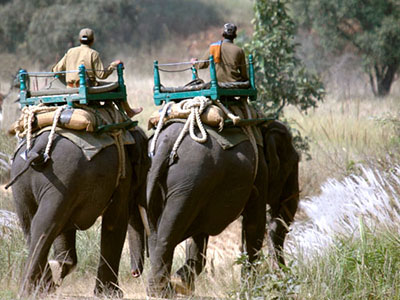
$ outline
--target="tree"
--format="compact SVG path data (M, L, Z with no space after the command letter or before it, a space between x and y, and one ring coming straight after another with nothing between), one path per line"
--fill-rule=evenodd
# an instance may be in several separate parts
M294 43L295 25L289 14L288 16L286 5L289 0L257 0L254 7L255 11L254 28L253 38L249 44L245 45L246 51L254 54L255 67L257 88L259 92L258 104L265 113L272 114L280 113L282 107L286 105L294 105L305 111L312 107L316 106L317 102L323 100L325 94L323 85L317 76L309 74L302 65L301 61L295 56L296 44Z
M304 17L302 24L308 24L314 31L318 33L322 43L327 49L334 50L342 50L347 47L351 46L355 52L362 57L364 70L368 74L373 94L380 97L388 95L400 65L400 3L396 0L302 0L294 4L300 15Z
M174 0L100 0L92 1L70 0L0 0L0 51L27 55L33 60L47 67L61 58L69 47L79 45L78 34L79 30L84 27L91 27L95 32L95 41L94 48L100 52L105 61L109 58L122 53L131 53L135 56L138 49L150 49L163 46L172 39L176 37L185 37L194 32L201 31L221 23L224 17L212 1L194 0L190 1Z

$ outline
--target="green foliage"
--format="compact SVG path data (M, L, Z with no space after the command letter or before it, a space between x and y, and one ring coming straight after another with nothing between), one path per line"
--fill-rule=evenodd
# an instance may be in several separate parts
M2 230L0 238L0 268L3 272L0 272L0 283L2 287L0 294L0 299L17 299L17 288L20 282L20 278L22 278L22 273L27 256L26 243L22 231L18 230L5 230L5 228L1 228Z
M231 297L237 299L338 299L400 299L400 254L398 250L400 246L400 240L395 230L386 229L382 231L373 231L367 228L361 223L359 237L337 238L335 246L319 254L314 254L311 261L309 257L300 258L296 261L291 261L288 267L284 267L281 271L272 269L269 263L268 257L262 256L255 265L250 266L244 254L236 262L246 269L252 268L252 272L243 276L241 286L230 293Z
M386 96L389 92L396 73L400 65L400 6L398 1L389 0L375 1L351 0L352 1L334 0L303 0L293 3L294 9L299 12L296 16L296 20L301 24L311 28L318 33L322 44L328 49L337 51L341 51L346 47L351 46L356 53L362 57L363 66L370 78L371 87L374 94L378 96Z
M89 1L67 0L37 0L33 1L17 0L12 0L0 6L0 50L10 52L21 51L47 65L53 64L71 47L79 44L78 35L80 28L89 27L95 31L95 41L94 48L102 53L106 57L114 56L124 49L131 50L146 47L151 48L159 46L164 42L174 36L188 35L194 32L204 30L209 27L222 23L220 10L212 4L201 0L184 1L176 0L101 0ZM207 16L207 23L203 20Z
M259 259L253 264L249 264L247 254L243 254L236 260L236 264L242 265L242 275L240 289L231 293L231 297L242 299L294 299L300 288L300 282L298 277L292 272L293 266L288 267L282 266L282 270L278 270L271 267L270 263L271 259L267 256L261 254Z
M11 164L11 157L16 146L16 139L13 137L11 137L5 133L1 131L0 132L0 183L4 183L5 182L9 179Z
M247 51L254 54L255 64L256 80L257 88L259 92L259 104L262 110L270 114L280 113L280 109L286 105L294 105L305 111L312 107L316 106L318 101L322 101L325 93L322 82L314 75L308 74L298 58L295 55L296 45L293 41L296 28L286 9L287 0L275 0L267 1L257 0L255 4L254 34L251 42L245 46Z

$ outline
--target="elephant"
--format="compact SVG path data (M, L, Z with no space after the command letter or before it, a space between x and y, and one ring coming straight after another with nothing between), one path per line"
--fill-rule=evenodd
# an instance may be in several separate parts
M138 216L138 204L145 205L146 176L150 163L147 153L147 138L142 130L137 127L129 132L134 136L135 144L125 146L125 177L117 180L119 165L119 157L116 145L105 147L89 161L84 155L82 150L66 137L56 134L53 141L49 160L43 160L43 152L48 141L49 132L45 131L36 137L26 159L23 159L26 146L22 146L16 153L12 164L11 177L15 179L11 185L17 214L28 244L28 255L22 280L20 295L29 295L36 292L45 294L54 291L56 286L48 262L49 250L53 244L55 261L59 263L61 279L71 272L77 263L75 240L77 230L85 230L91 227L100 215L102 220L101 229L101 252L94 292L97 295L123 297L122 291L118 286L118 273L120 259L129 222L131 238L137 247L136 256L143 261L143 225ZM143 268L139 259L134 267L139 274Z
M293 221L298 207L300 193L299 188L298 167L299 169L299 155L294 146L291 133L285 124L277 120L272 120L261 126L260 127L263 139L263 151L268 169L268 179L266 183L268 187L267 206L268 204L267 217L268 249L272 257L273 266L285 265L285 261L283 253L284 243L289 227ZM193 275L189 273L194 271L197 275L203 267L200 263L198 266L187 264L186 268L182 268L177 272L181 281L190 289ZM192 261L191 257L197 257L196 260L204 264L205 250L201 253L195 240L189 239L186 245L186 253L188 262Z
M275 120L261 127L264 145L264 154L268 167L268 202L269 207L268 214L268 232L271 244L270 247L277 259L278 263L285 265L284 257L282 252L286 235L289 227L293 221L298 207L299 197L299 155L294 146L291 133L285 124L279 121Z
M221 233L229 224L242 215L243 244L251 263L256 259L263 243L265 231L268 170L261 146L256 152L248 139L229 149L223 150L211 134L205 143L199 143L193 140L187 135L182 139L175 156L169 155L184 125L180 123L171 123L161 130L156 145L147 180L147 211L150 231L149 246L151 267L147 291L150 296L171 297L175 292L171 283L171 268L174 250L179 243L189 238L192 242L187 251L187 260L177 273L185 284L194 290L194 277L202 271L205 261L205 252L209 236ZM255 177L256 164L258 160L258 170Z

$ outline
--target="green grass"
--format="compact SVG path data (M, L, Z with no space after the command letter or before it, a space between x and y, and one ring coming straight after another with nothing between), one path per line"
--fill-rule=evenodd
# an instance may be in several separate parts
M269 299L335 299L339 300L346 299L400 299L400 254L398 250L400 246L400 238L389 229L372 230L363 228L360 238L350 237L337 237L335 245L323 253L309 257L305 254L303 259L292 261L290 267L280 271L273 270L269 265L267 257L263 257L258 264L256 271L243 282L240 286L231 292L231 298L250 299L264 298ZM238 260L243 265L247 264L243 261Z
M27 251L24 237L21 231L17 230L9 231L2 228L0 239L0 269L2 270L0 273L0 286L2 287L0 290L0 299L16 299L17 296L20 278L22 278L22 274L25 260L27 256Z
M9 173L11 165L11 157L16 146L16 139L15 137L11 137L2 131L0 131L0 161L1 159L0 166L0 184L5 183L9 178Z

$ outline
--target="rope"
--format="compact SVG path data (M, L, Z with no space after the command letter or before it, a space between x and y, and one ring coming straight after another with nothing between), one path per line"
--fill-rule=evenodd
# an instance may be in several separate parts
M114 139L115 144L117 148L118 154L119 163L118 168L118 173L116 183L116 187L119 185L120 179L124 179L126 176L126 156L123 137L122 133L122 129L111 131L110 134ZM109 109L105 109L102 115L98 109L85 105L76 104L75 107L83 109L93 114L96 118L99 123L102 122L105 124L109 124L115 122L121 122L121 118L125 120L124 116L113 106ZM104 115L107 114L108 118Z
M45 112L50 112L54 111L60 107L54 107L44 106L44 103L42 103L36 106L27 106L22 109L22 113L17 123L18 124L22 122L23 122L23 131L20 131L17 127L16 129L16 133L18 137L22 138L26 135L27 145L28 152L31 148L32 128L32 124L34 120L35 114Z
M24 71L15 76L19 79L19 75L24 75L35 76L40 77L40 75L45 75L52 76L56 74L62 74L73 73L77 73L80 71L78 70L70 70L66 71L61 71L51 72L47 71L37 72L30 72ZM88 71L95 71L102 72L107 71L107 69L85 69L86 73ZM116 69L115 67L112 69Z
M150 157L153 157L155 153L155 151L156 143L162 128L164 124L164 118L167 113L168 109L175 103L173 102L168 102L163 108L160 114L160 118L157 125L150 147L149 151Z
M178 70L167 70L159 68L159 71L166 72L172 72L170 73L177 72L182 72L186 71L191 70L191 67L187 68Z
M252 127L250 126L241 126L242 129L249 139L250 142L253 148L255 155L255 164L253 180L255 180L256 176L257 176L259 160L258 159L258 149L257 144ZM249 106L246 100L242 100L242 103L245 108L246 118L251 118L252 114ZM241 109L237 106L233 106L232 108L238 115L242 113Z
M118 171L116 183L116 187L119 185L120 179L124 179L126 176L126 167L125 169L126 159L124 145L122 137L122 130L117 130L119 131L112 132L111 134L114 138L118 153L119 164L118 165Z
M170 159L175 159L176 157L177 150L183 139L189 129L190 136L193 140L199 143L205 143L207 139L207 133L202 123L200 116L206 107L212 103L211 100L203 96L199 96L192 99L185 100L179 103L179 110L183 113L190 111L189 115L184 126L175 142L170 155ZM194 130L196 124L200 131L200 137L197 137Z
M27 106L22 109L22 113L18 123L23 122L23 132L16 128L16 134L21 138L26 137L26 151L30 150L32 146L32 125L34 118L37 113L49 112L56 111L54 115L52 126L48 138L48 142L45 149L44 156L46 162L49 158L49 155L52 143L55 135L55 131L61 114L63 110L68 106L66 105L58 107L52 107L46 106L42 103L36 106Z
M200 117L204 110L207 106L211 105L212 101L204 96L199 96L192 99L188 99L180 102L178 108L178 113L185 113L189 114L184 126L179 135L173 146L170 156L171 160L176 158L176 153L186 133L189 131L191 138L195 141L199 143L205 143L207 139L207 133L203 125ZM150 156L154 156L156 144L158 138L160 133L163 126L164 118L169 108L175 103L169 101L164 107L160 114L160 118L156 128L156 131L153 137L150 147ZM199 137L195 134L195 126L199 127L200 133Z
M186 61L188 62L182 62L172 63L158 64L155 65L159 66L170 66L181 65L185 65L190 64L190 65L194 64L190 61ZM211 60L197 60L195 63L209 62Z
M48 137L48 141L44 154L45 161L47 161L50 156L49 155L49 154L54 137L58 121L62 112L67 106L68 105L63 105L65 106L58 107L56 111L53 119L53 123L51 128L50 133Z

